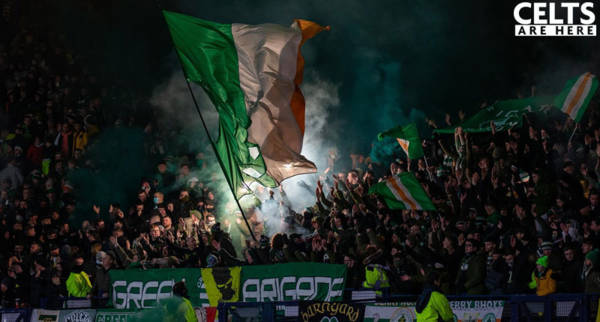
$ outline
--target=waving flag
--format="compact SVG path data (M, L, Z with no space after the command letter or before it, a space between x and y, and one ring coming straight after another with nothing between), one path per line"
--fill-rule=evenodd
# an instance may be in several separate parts
M589 72L587 72L576 78L567 81L566 85L562 92L555 98L554 105L559 108L570 117L577 122L579 122L583 116L588 106L591 99L597 90L598 84L597 78Z
M393 176L385 180L374 185L369 189L369 193L373 193L383 198L390 209L401 209L424 210L436 210L436 208L433 204L416 178L412 173L406 172Z
M474 133L491 132L490 122L493 121L498 131L505 130L514 126L521 126L523 114L531 112L543 112L547 106L551 105L553 98L552 96L538 96L519 99L514 99L498 101L480 111L460 124L464 132ZM437 133L452 134L457 127L453 126L448 128L433 130Z
M421 142L416 124L412 123L408 125L403 127L396 127L384 132L378 134L378 139L381 141L383 138L388 136L396 138L396 139L401 147L407 155L409 159L418 159L424 155L422 148Z
M326 28L305 20L295 20L291 27L269 24L255 25L215 23L176 13L163 11L177 52L180 58L187 78L203 87L219 114L219 135L215 146L226 177L239 197L249 192L246 187L254 181L268 187L273 187L286 178L299 174L315 172L316 166L300 154L302 146L305 124L305 102L299 87L302 82L304 63L300 48L304 42Z

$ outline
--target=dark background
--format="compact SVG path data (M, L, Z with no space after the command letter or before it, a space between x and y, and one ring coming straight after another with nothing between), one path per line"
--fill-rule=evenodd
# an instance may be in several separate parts
M143 97L151 95L152 90L165 81L179 68L159 7L223 23L236 22L254 24L269 22L289 25L295 17L308 19L333 28L308 41L303 50L307 63L305 83L315 76L338 85L340 102L328 115L340 126L332 127L328 131L344 131L342 147L352 150L365 150L377 132L412 119L419 121L426 115L439 121L447 111L455 115L458 109L464 109L468 115L483 103L530 94L530 87L536 84L538 93L555 94L561 89L565 81L586 71L598 71L598 37L566 38L514 38L513 8L517 1L406 1L390 0L376 1L318 0L296 1L138 1L124 0L86 1L62 0L58 1L22 1L19 10L45 10L47 19L39 23L52 25L63 33L74 48L83 53L91 68L101 71L105 79L134 90ZM600 13L596 4L595 15Z

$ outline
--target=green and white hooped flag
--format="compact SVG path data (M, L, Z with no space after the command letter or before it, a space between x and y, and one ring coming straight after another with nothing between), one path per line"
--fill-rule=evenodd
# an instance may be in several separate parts
M571 118L577 122L579 122L583 116L588 106L591 99L597 90L598 84L597 78L589 72L586 72L578 77L567 81L566 85L562 92L558 95L556 97L554 101L554 105L565 113Z
M421 185L413 174L409 172L405 172L395 176L393 176L385 180L374 185L369 189L369 193L374 193L383 198L387 205L391 209L431 210L435 212L436 208L425 192Z
M277 186L283 179L299 174L316 172L315 165L300 154L302 147L305 124L305 102L299 86L302 82L304 63L300 48L304 42L326 28L312 22L298 19L289 27L272 24L251 25L241 24L221 24L167 11L163 11L177 52L188 80L198 83L206 92L219 114L219 135L215 146L226 178L235 190L238 198L249 192L246 187L255 182L268 187Z

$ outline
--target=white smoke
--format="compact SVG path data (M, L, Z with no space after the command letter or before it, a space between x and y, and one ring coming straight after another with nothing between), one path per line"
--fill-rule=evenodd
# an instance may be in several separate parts
M306 123L302 154L308 159L314 162L318 168L318 173L322 173L327 167L327 159L329 150L336 149L336 143L339 138L338 131L330 130L338 126L332 118L330 111L340 103L338 91L340 85L321 78L317 73L313 72L307 76L309 80L302 85L302 89L306 102ZM293 210L298 212L307 207L314 205L316 200L315 191L318 174L309 174L296 176L282 181L283 188L288 196Z
M150 104L158 108L161 113L157 120L162 128L177 129L182 129L193 126L200 126L200 119L189 91L182 71L178 68L170 77L167 81L157 86L154 91L150 99ZM218 114L210 101L202 89L198 86L192 83L191 87L200 109L210 131L213 137L216 130L218 123Z
M336 131L331 131L332 126L337 125L331 117L330 111L340 103L338 91L340 85L322 78L316 72L309 72L302 86L302 90L306 101L306 125L302 153L307 158L315 163L319 172L323 172L327 167L327 157L330 149L334 149L339 136ZM149 102L159 110L157 121L160 128L173 130L180 133L187 133L186 129L201 127L199 118L182 72L177 69L168 80L156 87ZM307 233L299 227L292 228L284 221L291 213L287 206L281 205L281 196L278 189L274 189L274 201L268 200L268 193L256 193L262 203L257 212L258 217L264 222L269 235L279 232L290 232ZM309 174L296 176L285 180L281 183L290 203L290 207L293 211L300 212L305 208L314 205L316 200L314 191L319 174ZM225 200L220 200L223 204L221 218L226 218L233 214L237 208L222 174L216 163L208 165L210 170L194 173L197 177L204 177L208 173L217 173L216 177L212 179L221 183L218 187L213 186ZM211 133L212 138L216 139L216 133L218 126L218 114L210 101L201 88L195 84L191 84L196 98ZM207 154L212 154L208 145L205 150ZM208 178L198 178L203 182Z

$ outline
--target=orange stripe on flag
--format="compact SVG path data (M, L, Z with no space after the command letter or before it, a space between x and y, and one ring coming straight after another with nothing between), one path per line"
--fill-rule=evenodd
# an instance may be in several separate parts
M397 140L402 149L404 150L407 155L408 155L408 150L410 142L408 140L404 140L399 138L397 138Z
M417 209L417 207L415 203L409 199L404 192L398 185L397 180L396 182L396 177L393 177L388 180L392 187L401 198L403 202L409 205L411 209Z
M303 79L304 60L300 50L305 41L313 37L320 32L324 30L330 30L330 26L323 27L311 21L300 19L295 20L302 33L302 40L298 49L297 64L296 73L294 81L295 85L295 90L292 96L291 103L291 110L302 133L304 135L305 127L305 100L299 87Z
M587 72L583 80L579 85L575 94L575 95L569 104L567 108L567 109L566 113L570 115L574 107L579 101L585 89L586 85L588 81L591 76L591 73Z

